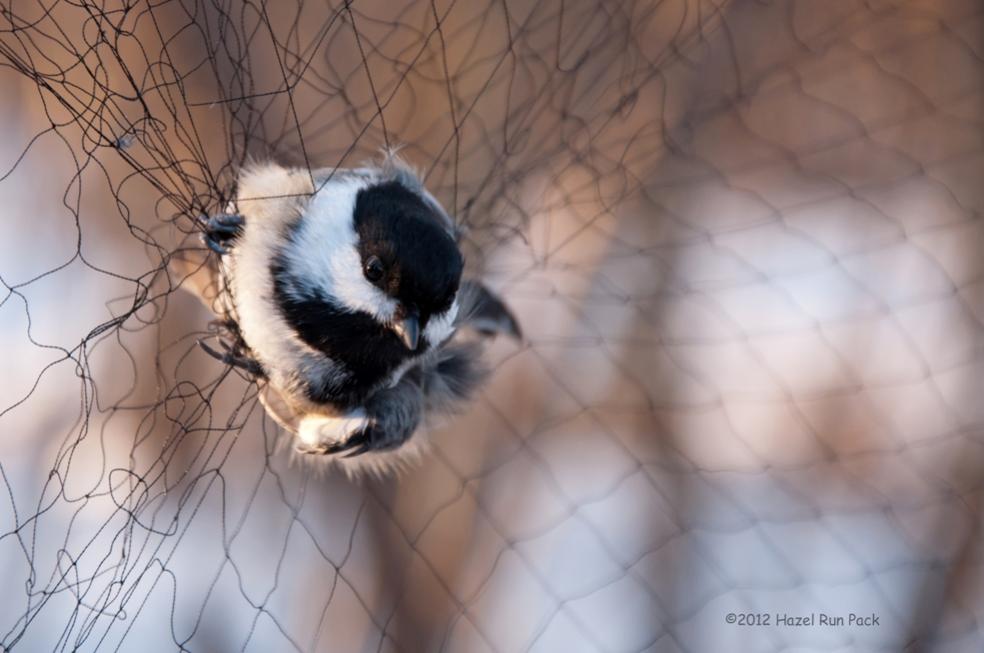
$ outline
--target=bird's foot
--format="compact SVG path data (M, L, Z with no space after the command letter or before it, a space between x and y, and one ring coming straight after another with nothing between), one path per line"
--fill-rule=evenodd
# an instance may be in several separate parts
M393 449L403 444L403 439L391 437L377 421L367 417L363 411L358 410L342 416L310 415L304 417L301 421L295 448L299 453L322 455L334 455L344 458L352 458L368 452L384 451Z
M208 354L214 358L224 363L244 370L257 377L264 377L265 373L259 362L249 356L244 354L235 346L231 345L223 339L219 337L218 341L223 350L222 352L216 350L206 343L204 339L198 341L199 346Z
M243 217L237 214L222 214L210 217L201 216L200 221L203 230L202 241L207 247L221 256L228 254L230 243L236 239L242 232L245 221Z

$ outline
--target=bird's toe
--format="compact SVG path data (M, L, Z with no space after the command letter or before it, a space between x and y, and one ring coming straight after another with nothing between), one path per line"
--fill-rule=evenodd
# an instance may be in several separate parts
M307 415L300 420L295 448L298 452L325 455L340 453L358 446L369 423L368 418L360 410L343 415Z
M203 215L200 219L202 227L202 242L210 249L220 255L225 255L229 253L228 245L236 238L241 235L245 221L242 216L235 214L221 214L207 217Z
M381 452L395 449L402 445L407 438L403 435L390 432L377 422L367 418L361 414L344 416L309 416L302 418L295 448L300 453L337 456L341 458L351 458L372 452Z

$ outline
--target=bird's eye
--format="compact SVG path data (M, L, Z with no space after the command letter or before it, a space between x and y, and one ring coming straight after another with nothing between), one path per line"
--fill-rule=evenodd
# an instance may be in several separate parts
M373 255L368 257L364 265L364 272L365 276L369 281L374 282L381 280L385 272L385 268L381 260L377 256Z

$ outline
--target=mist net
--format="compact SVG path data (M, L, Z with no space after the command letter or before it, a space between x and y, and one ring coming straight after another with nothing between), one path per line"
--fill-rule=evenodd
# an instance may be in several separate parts
M6 0L0 8L0 572L0 649L22 651L816 651L981 650L980 486L984 473L982 374L984 154L984 10L979 1L417 0ZM220 213L233 195L237 172L251 160L306 167L353 167L397 145L464 231L468 271L502 294L524 324L525 342L496 341L488 353L493 377L467 412L428 432L431 448L419 465L397 477L356 480L297 455L258 401L256 380L208 356L196 343L215 334L212 319L168 266L181 251L200 250L200 217ZM845 618L845 624L790 626L808 615Z

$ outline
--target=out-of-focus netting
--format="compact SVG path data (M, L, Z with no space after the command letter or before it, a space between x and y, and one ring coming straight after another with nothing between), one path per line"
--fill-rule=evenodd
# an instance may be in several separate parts
M982 325L984 318L984 9L979 0L660 1L6 0L0 10L0 371L0 649L22 651L900 651L979 651L984 643L980 503L984 464ZM167 270L173 252L194 239L198 216L221 211L240 167L249 157L309 166L352 166L397 143L468 234L468 265L505 296L523 322L528 342L495 344L493 380L470 411L432 434L433 448L421 466L398 479L354 483L291 459L250 382L196 348L211 318ZM725 623L727 613L878 615L873 627L745 627Z

